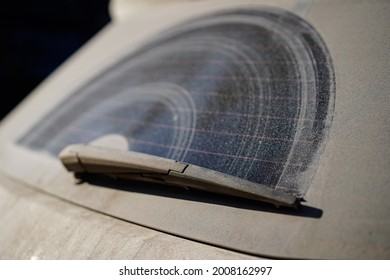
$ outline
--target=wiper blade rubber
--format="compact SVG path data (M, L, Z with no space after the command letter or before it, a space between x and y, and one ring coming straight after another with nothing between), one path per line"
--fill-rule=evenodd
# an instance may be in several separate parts
M59 155L59 157L68 171L74 172L76 177L79 177L86 174L101 174L123 179L145 181L195 189L239 197L271 203L278 207L281 206L297 207L299 204L299 199L291 194L279 191L267 186L209 169L173 160L147 154L110 148L96 146L85 144L74 144L63 149Z

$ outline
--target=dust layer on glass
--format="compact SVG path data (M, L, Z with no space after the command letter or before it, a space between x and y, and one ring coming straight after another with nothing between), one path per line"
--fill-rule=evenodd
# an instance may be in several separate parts
M193 20L161 33L134 52L125 57L82 87L40 121L33 129L19 140L20 144L36 150L43 150L55 156L67 145L75 143L85 143L107 134L120 134L127 138L130 150L164 157L212 169L303 197L309 186L328 135L333 115L335 88L334 74L330 55L322 39L315 29L302 18L281 9L254 9L250 10L238 10L215 14Z

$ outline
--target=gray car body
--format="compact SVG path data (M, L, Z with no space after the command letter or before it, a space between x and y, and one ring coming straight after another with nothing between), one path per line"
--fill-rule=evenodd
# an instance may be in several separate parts
M125 12L119 1L111 7L115 18L109 25L42 84L0 124L0 221L2 225L0 232L0 258L94 259L137 258L145 259L190 258L194 259L270 257L274 258L379 259L390 259L390 198L389 99L390 85L388 81L390 38L388 26L389 1L335 1L321 1L181 1L139 7L138 13ZM99 188L89 183L77 184L58 159L46 154L34 151L17 144L17 140L28 131L53 108L68 98L75 90L159 32L191 18L227 9L258 6L272 5L297 13L315 27L328 47L333 62L337 87L333 121L328 139L309 189L304 197L303 212L280 211L265 207L237 207L227 204L155 195L109 188Z

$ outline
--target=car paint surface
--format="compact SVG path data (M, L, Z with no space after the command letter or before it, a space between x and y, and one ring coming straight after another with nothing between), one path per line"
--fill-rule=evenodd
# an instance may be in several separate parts
M388 81L390 38L388 26L389 2L382 1L304 1L198 1L163 6L113 22L43 84L1 124L0 136L1 201L2 213L0 218L4 226L0 231L0 239L3 244L20 244L18 248L5 247L1 254L5 258L29 258L33 256L53 258L239 258L253 255L282 258L307 258L390 259L390 178L389 174L390 160L389 99L390 85ZM145 40L172 26L190 18L230 8L262 4L273 5L297 12L314 26L323 38L329 49L335 69L336 87L335 113L329 136L301 210L293 212L257 205L222 200L201 195L196 197L164 195L142 191L143 184L132 185L137 191L99 187L89 183L77 184L56 158L29 150L14 143L52 108L67 98L78 88L140 45ZM131 247L125 252L118 248L108 253L109 243L116 238ZM78 254L74 249L86 240L87 232L92 236L83 253ZM166 240L173 251L166 255L158 246ZM200 244L196 241L245 253L247 256ZM136 239L149 248L141 254ZM195 246L199 253L188 253L188 246ZM40 192L28 190L19 184L32 186ZM159 231L147 230L134 224L142 225ZM25 236L30 236L34 242L23 241ZM150 241L146 236L156 236L157 240ZM81 227L83 234L79 237L76 230ZM298 4L307 3L305 10ZM117 231L126 233L118 238ZM185 237L178 239L170 234ZM45 234L50 242L43 241ZM34 218L31 225L29 215ZM111 225L115 230L110 233ZM85 210L78 206L94 210Z

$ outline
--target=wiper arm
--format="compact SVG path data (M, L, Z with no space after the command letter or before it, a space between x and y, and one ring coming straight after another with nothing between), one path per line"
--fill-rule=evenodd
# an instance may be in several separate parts
M278 207L285 206L296 207L299 203L299 199L290 194L278 191L264 185L259 184L226 174L205 168L160 157L142 153L114 149L83 144L74 144L66 147L59 155L62 162L69 172L74 172L76 177L80 177L86 174L103 174L116 178L145 181L183 187L193 188L215 193L219 193L239 197L271 203Z

